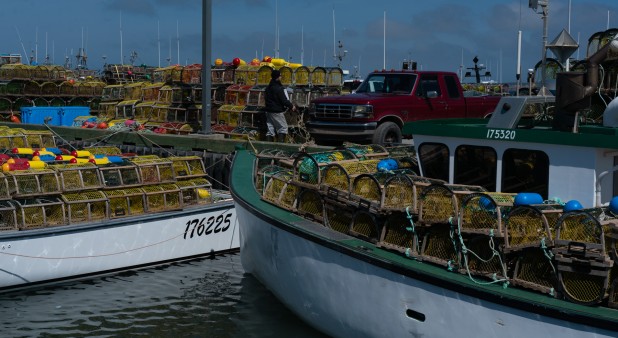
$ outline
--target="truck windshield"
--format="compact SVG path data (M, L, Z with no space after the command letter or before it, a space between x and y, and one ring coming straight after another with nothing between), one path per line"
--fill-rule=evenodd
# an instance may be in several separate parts
M417 75L415 74L371 74L356 90L357 93L385 93L408 94L412 91Z

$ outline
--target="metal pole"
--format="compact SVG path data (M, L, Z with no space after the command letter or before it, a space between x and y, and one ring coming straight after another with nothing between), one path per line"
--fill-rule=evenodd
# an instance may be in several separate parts
M211 134L211 62L212 36L212 0L203 0L202 3L203 10L202 29L202 120L201 118L202 127L201 134Z
M542 5L543 19L543 34L542 57L542 61L541 88L538 94L539 95L543 96L547 95L546 82L546 55L548 31L548 8L549 4L548 1L546 5Z

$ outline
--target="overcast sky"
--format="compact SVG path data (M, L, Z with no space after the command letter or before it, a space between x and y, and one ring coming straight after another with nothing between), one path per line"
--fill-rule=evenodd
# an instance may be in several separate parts
M307 65L332 66L336 64L333 56L340 50L333 45L341 41L346 52L341 68L360 71L361 76L377 68L399 68L403 59L413 59L422 69L458 71L463 63L463 68L472 67L474 55L491 71L495 81L514 81L516 71L517 33L522 30L522 74L541 59L543 28L542 15L528 8L529 0L381 0L212 0L212 59L220 58L229 63L235 56L250 62L255 57L274 56L277 25L279 34L279 56L293 62L301 62ZM202 21L202 0L25 0L13 1L3 0L0 15L0 53L17 53L31 55L43 64L46 53L55 64L63 64L67 54L75 66L75 56L81 46L87 51L89 69L99 69L105 63L129 63L132 51L137 53L135 64L161 65L201 63ZM581 48L572 57L585 58L588 38L596 32L618 27L618 0L549 0L548 43L563 30L569 28L569 3L571 4L570 33L575 40L579 40Z

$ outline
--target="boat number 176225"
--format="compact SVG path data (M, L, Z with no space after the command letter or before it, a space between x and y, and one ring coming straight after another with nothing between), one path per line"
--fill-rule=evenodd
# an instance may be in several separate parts
M514 140L516 135L516 131L515 130L493 129L488 129L487 132L486 138L489 139L499 139L510 140Z
M191 238L195 235L200 236L215 233L225 232L231 226L231 221L232 213L228 213L217 216L206 217L199 219L198 218L191 220L187 221L185 230L184 235L184 239Z

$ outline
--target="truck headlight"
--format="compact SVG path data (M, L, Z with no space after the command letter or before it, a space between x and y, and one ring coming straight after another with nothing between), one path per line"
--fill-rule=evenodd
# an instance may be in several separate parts
M353 107L352 112L352 116L355 117L372 117L373 115L373 107L370 105L358 105Z

